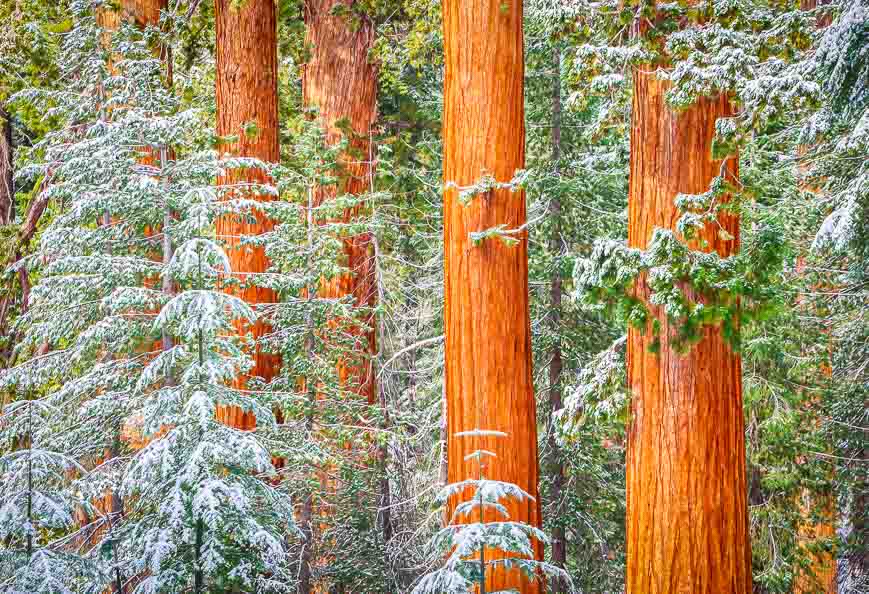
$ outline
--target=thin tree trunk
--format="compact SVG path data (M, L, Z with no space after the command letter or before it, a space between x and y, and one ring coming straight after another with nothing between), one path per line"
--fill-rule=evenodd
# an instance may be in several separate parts
M10 114L0 107L0 225L9 225L15 220L14 155L14 146L12 132L12 120ZM14 308L14 304L17 300L15 293L10 290L0 300L0 334L7 345L0 355L1 365L6 368L10 360L15 346L15 332L10 328L7 322L10 312Z
M554 255L552 274L550 284L550 329L553 335L553 339L549 368L549 405L548 434L549 466L548 470L551 476L551 500L554 505L554 509L559 510L562 502L565 478L561 452L555 435L557 430L554 416L562 407L561 377L563 366L560 337L562 318L561 231L561 206L560 197L557 192L552 197L550 203L550 218L552 230L549 242L549 250ZM552 147L553 173L556 178L560 176L561 142L561 118L562 114L560 74L561 64L561 48L557 44L553 51L552 130ZM551 532L552 563L563 570L566 560L565 530L561 523L561 514L556 512L555 524ZM551 594L562 594L564 585L555 581L551 586Z
M649 306L653 315L660 323L660 353L651 353L651 323L644 333L631 327L628 340L628 383L632 393L627 453L627 593L632 594L659 594L697 592L723 592L745 594L751 592L751 561L749 540L740 357L729 347L718 328L706 328L700 341L686 354L676 353L670 341L673 330L660 307ZM673 229L680 214L672 203L677 192L700 193L707 190L711 179L723 171L733 180L737 174L736 158L730 157L725 165L712 159L711 148L717 118L733 114L727 97L702 99L683 112L675 113L666 106L664 96L669 84L652 73L635 72L632 118L629 201L629 246L645 249L655 227ZM709 227L700 234L709 243L705 249L727 257L739 250L739 221L734 215L722 214L718 220L733 240ZM637 280L636 296L648 302L649 290L645 277Z
M12 131L12 120L10 114L0 107L0 225L7 225L13 222L15 218L15 201L14 168L13 160L14 156L14 147Z
M351 11L356 0L309 0L305 5L306 42L312 52L303 72L303 101L306 106L318 108L320 121L325 131L327 145L341 141L342 132L337 125L346 121L352 131L348 149L341 159L343 180L339 187L317 187L314 202L318 205L338 194L360 195L368 191L373 174L373 148L371 144L372 127L376 118L378 66L370 59L375 37L372 20L363 15L354 15L354 20L336 13L336 7L346 6ZM363 233L344 240L343 264L352 272L323 282L318 292L323 298L337 298L353 295L358 306L371 310L376 303L377 289L371 233ZM342 386L350 387L370 404L376 403L377 393L372 369L372 359L376 354L376 336L374 314L367 314L362 323L368 328L359 333L357 351L339 366L339 376ZM360 204L344 212L343 222L350 221L366 210L368 205Z
M311 594L313 587L312 567L314 539L313 528L313 493L310 487L306 485L300 497L302 502L298 521L304 540L300 561L298 584L298 594ZM305 351L308 359L312 359L314 355L314 345L316 330L314 318L313 301L317 288L313 284L305 287L305 298L307 302ZM314 214L314 189L308 187L306 215L307 260L306 264L309 271L313 266ZM314 383L310 377L303 380L303 390L307 397L308 409L306 413L305 429L309 436L314 435L315 413L317 409L317 396Z
M445 346L448 464L448 481L455 482L476 476L476 463L464 457L475 449L486 449L496 454L483 471L488 478L514 483L535 497L535 501L504 501L512 520L540 526L536 413L532 382L528 284L527 234L523 229L510 236L519 241L513 246L492 237L475 245L468 234L502 225L514 230L526 224L525 192L496 188L474 197L468 205L460 204L457 187L475 186L486 173L500 183L509 182L525 164L523 11L522 3L497 0L444 0L443 5L445 64L443 143L444 156ZM525 594L542 592L541 584L529 581L517 571L500 568L487 572L486 589L490 591L513 588ZM476 428L503 431L508 437L464 438L455 434ZM448 502L448 514L471 493L467 491ZM535 543L535 557L542 558L542 543ZM486 521L501 519L490 511L485 514ZM498 558L498 551L486 551L487 559Z
M220 149L233 155L255 157L267 162L277 162L279 158L277 82L277 41L275 0L248 0L240 4L230 0L215 0L217 134L222 137L237 136L237 141L224 143ZM231 215L221 216L217 222L217 233L226 243L233 274L240 286L227 285L224 289L253 305L277 302L275 291L250 284L250 273L261 273L267 270L269 262L262 247L240 246L240 237L262 234L271 230L275 224L262 213L257 211L254 217ZM262 352L257 346L251 373L268 381L276 374L280 364L279 356ZM236 407L221 407L216 416L232 427L249 429L255 426L255 416ZM229 172L217 181L220 185L243 182L268 183L268 177L261 171L238 170ZM236 331L259 339L270 331L270 327L261 320L252 325L237 322ZM245 387L247 378L240 378L236 387ZM247 125L252 123L256 127L252 133Z

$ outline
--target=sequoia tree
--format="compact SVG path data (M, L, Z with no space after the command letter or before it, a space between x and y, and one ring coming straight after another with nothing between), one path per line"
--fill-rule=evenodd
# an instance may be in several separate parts
M352 14L358 7L355 0L314 0L305 3L306 49L310 52L302 72L303 104L315 110L328 146L334 146L344 139L347 148L339 158L338 184L314 187L311 206L322 207L339 195L362 195L371 189L374 163L372 137L377 105L377 66L371 56L374 40L374 24L366 14ZM342 355L337 364L337 377L341 387L358 396L363 403L374 404L376 394L371 362L376 349L373 312L377 292L372 237L369 231L344 237L338 264L347 272L320 280L316 295L323 299L340 299L352 296L354 306L366 309L362 319L351 321L348 328L355 336L352 351ZM313 537L314 494L309 491L302 494L300 527L309 542ZM311 547L306 547L299 576L301 593L312 592ZM339 214L340 223L349 223L367 211L366 202L360 201ZM327 480L321 475L321 491L328 490ZM330 222L316 216L316 223L325 224Z
M705 592L750 593L752 588L748 519L740 357L725 340L719 327L707 326L687 353L677 352L675 327L660 306L649 305L652 316L661 326L656 337L650 320L645 329L630 328L628 340L628 382L631 394L627 455L627 592L634 594ZM738 173L734 156L723 162L712 157L712 144L717 119L733 114L727 96L702 98L683 111L673 111L664 100L669 84L652 73L635 72L632 114L629 195L629 247L645 249L655 228L675 230L680 214L673 201L678 193L699 194L707 191L713 178L723 174L732 182ZM734 214L720 213L719 227L706 226L688 246L726 257L739 251L739 220ZM635 296L648 303L650 292L647 276L641 275L635 287ZM703 300L687 286L682 287L693 301Z
M313 204L318 205L337 194L359 195L369 191L373 173L372 126L376 117L377 67L370 54L375 40L373 22L366 15L354 15L353 20L339 9L354 10L356 0L314 0L305 4L306 44L311 54L303 69L303 101L306 106L316 108L329 145L334 145L347 133L348 149L341 159L340 182L338 186L317 187ZM344 267L350 272L322 282L318 294L324 298L339 298L353 294L356 305L368 308L373 307L376 294L376 280L370 232L347 237L343 243ZM374 385L369 356L376 352L373 319L364 320L367 329L360 338L359 349L339 371L341 382L351 386L371 404L374 400ZM360 203L344 212L344 222L348 222L361 213L364 205Z
M475 462L465 457L476 449L488 450L498 455L486 464L485 475L490 479L514 483L536 498L538 493L538 462L535 401L532 387L529 306L525 193L512 182L525 160L523 11L521 2L504 3L500 0L444 0L443 9L445 60L443 133L444 219L445 379L447 414L448 480L449 484L476 476ZM540 592L540 586L521 577L518 572L497 569L486 578L487 591L514 588L524 593ZM504 501L511 519L539 527L541 522L539 500ZM477 428L505 432L507 438L479 437L464 440L456 434ZM448 502L449 513L470 494L468 490ZM501 519L488 511L486 521ZM537 542L536 553L539 557L542 547Z
M275 4L272 0L248 0L240 4L230 0L215 0L217 134L226 140L221 146L221 151L237 156L254 157L266 162L277 162L279 158L277 80L277 31ZM269 231L274 225L261 211L250 216L224 215L217 220L217 236L225 241L235 283L226 284L226 291L239 296L252 305L274 303L277 298L275 291L254 285L251 274L264 273L270 265L261 246L241 245L242 236L253 236ZM268 381L274 376L280 363L279 356L262 352L257 348L251 373ZM248 169L228 171L218 184L265 183L269 181L263 171ZM217 416L229 425L240 428L251 428L256 424L253 415L233 407L220 409ZM251 325L238 321L236 329L241 333L249 333L256 341L269 331L269 326L261 320ZM269 196L259 196L262 201Z

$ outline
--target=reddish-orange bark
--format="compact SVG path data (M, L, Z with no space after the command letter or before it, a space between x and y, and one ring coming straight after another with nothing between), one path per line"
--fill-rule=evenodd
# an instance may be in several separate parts
M159 23L160 11L167 7L168 0L122 0L122 18L133 21L138 25L142 27L155 26Z
M811 561L808 571L798 568L793 590L793 594L836 594L838 573L835 555L825 551L816 551L808 547L809 543L816 543L820 540L836 540L836 505L833 495L819 495L806 489L800 493L797 504L804 521L799 527L797 536L799 546L805 549ZM813 519L813 512L820 515L817 519Z
M277 38L275 4L273 0L248 0L238 4L230 0L215 0L217 134L222 137L236 136L237 140L223 144L221 150L233 155L255 157L267 162L277 162L279 158L277 82ZM273 229L273 222L259 212L253 217L223 216L217 222L217 235L226 242L234 278L241 282L240 286L227 286L225 290L254 305L277 302L277 295L274 291L252 285L249 273L263 273L270 266L262 247L240 246L240 237L260 234ZM280 364L279 356L261 352L258 348L254 355L253 375L269 380L276 374ZM221 421L238 428L252 428L255 424L254 415L233 407L222 407L216 414ZM245 182L263 183L269 181L262 171L231 171L218 182L222 184ZM258 339L271 330L267 324L259 322L252 325L237 323L237 331ZM237 382L240 388L246 385L246 377Z
M627 454L627 593L636 594L720 593L747 594L751 591L751 567L748 522L740 357L727 345L718 328L706 328L701 339L687 354L676 353L669 338L674 329L659 307L649 306L654 317L661 322L660 353L650 352L651 323L644 333L630 328L628 346L628 381L632 395ZM703 99L679 114L666 107L664 96L669 83L657 79L655 73L634 72L629 199L629 246L644 249L656 228L674 229L680 214L672 202L677 193L700 193L706 191L712 178L725 171L731 180L737 175L736 157L729 158L724 166L710 155L716 119L733 113L726 97ZM739 249L739 222L735 216L721 215L720 222L733 240L708 227L699 235L709 243L705 249L727 257ZM648 301L649 289L643 277L636 286L637 296Z
M374 24L362 13L347 17L339 13L355 10L355 0L312 0L305 3L306 45L310 53L302 72L304 106L316 108L327 144L335 145L347 134L348 149L340 156L340 182L335 186L315 188L312 203L317 207L340 194L360 195L371 190L374 164L372 138L376 112L378 66L370 56L374 41ZM339 384L372 405L375 400L375 385L371 361L377 350L373 313L377 292L372 234L364 233L343 238L340 263L348 272L320 282L317 293L320 298L340 298L352 295L356 305L368 309L360 320L332 320L329 332L350 330L356 338L353 351L345 354L337 366ZM331 515L327 504L317 511L312 492L302 498L298 523L308 539L313 537L313 515L318 512L321 517ZM324 584L314 582L311 566L315 555L307 549L302 560L299 589L302 593L322 591ZM366 211L369 206L363 202L344 211L339 218L343 222L350 222ZM321 494L331 492L337 484L325 471L319 474Z
M310 51L310 58L303 69L303 101L306 106L317 107L328 145L340 142L343 133L336 124L346 121L352 130L348 149L341 159L342 180L338 187L321 187L316 189L314 203L320 204L338 194L363 194L371 188L373 169L372 127L376 118L377 64L372 61L370 53L374 42L374 25L365 15L358 15L352 23L347 16L335 15L336 7L344 6L352 11L355 0L312 0L305 3L306 43ZM358 306L372 308L376 300L376 279L370 232L344 239L343 264L350 272L321 283L318 293L321 297L336 298L353 295ZM340 365L339 378L342 384L350 387L372 404L376 396L370 359L376 351L373 317L368 317L361 321L370 329L360 335L358 351ZM365 205L361 204L344 212L343 221L350 221L364 211Z
M475 246L468 234L501 225L514 230L526 222L525 192L496 189L475 197L468 206L461 205L454 183L463 188L477 183L487 173L500 182L509 182L525 160L523 11L521 2L505 3L501 0L444 0L443 7L445 70L443 135L445 188L444 194L445 306L445 370L447 417L448 481L455 482L476 476L476 464L464 457L480 447L498 455L485 466L486 477L514 483L538 498L537 426L532 382L528 287L527 236L524 230L511 236L519 241L512 246L492 237ZM489 571L486 583L489 590L515 588L524 593L542 592L541 584L531 583L515 571ZM539 501L505 502L512 520L539 526L541 521ZM507 432L506 438L461 438L455 434L475 428ZM471 495L469 491L449 501L449 514L460 500ZM487 520L501 519L492 514L487 514ZM542 555L542 547L537 543L537 556ZM493 550L486 557L495 558Z

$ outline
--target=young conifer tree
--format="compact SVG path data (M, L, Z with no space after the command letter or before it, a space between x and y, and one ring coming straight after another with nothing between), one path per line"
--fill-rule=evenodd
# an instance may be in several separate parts
M487 469L496 464L494 452L476 448L465 457L476 464L475 475L447 485L441 490L435 501L445 506L451 498L469 491L473 494L454 508L448 525L440 530L431 540L430 545L436 556L446 556L444 567L421 577L412 594L461 594L467 592L490 594L516 592L515 589L493 589L489 587L490 575L500 570L519 570L530 583L549 580L572 592L573 584L565 570L533 558L535 542L549 544L550 540L544 532L522 521L511 521L509 511L510 500L524 501L533 497L515 484L487 478ZM456 439L468 439L480 444L484 438L488 441L507 437L503 432L489 430L473 429L456 435ZM490 519L493 514L499 519Z
M175 592L188 588L201 593L218 587L288 591L295 581L285 570L287 543L294 533L290 500L274 487L270 448L261 433L239 431L216 421L220 405L257 414L264 429L275 423L270 408L229 385L252 365L243 339L229 332L233 320L254 320L253 311L242 301L217 289L215 276L230 274L227 257L213 233L215 219L227 215L242 216L258 204L240 197L237 186L215 189L211 184L228 170L265 168L256 160L219 161L210 149L203 113L181 109L177 98L160 82L160 65L135 26L123 24L112 36L112 48L104 48L102 30L86 4L81 4L63 54L69 68L82 72L75 86L53 94L26 93L33 101L43 101L66 125L35 148L32 172L51 177L46 187L57 211L29 264L40 269L40 282L33 288L33 305L22 322L25 332L21 347L30 359L3 375L3 383L42 394L43 407L52 412L57 449L68 460L80 461L78 481L55 474L69 500L73 493L92 520L75 543L102 572L89 579L80 571L78 581L97 591ZM127 510L102 512L86 503L110 490L124 498ZM105 460L104 452L132 447L136 454ZM174 297L153 281L163 278L180 290ZM142 163L142 154L159 155L150 163ZM111 72L107 65L106 51L112 54Z
M142 114L165 112L169 98L153 80L159 80L159 69L137 30L123 27L106 47L104 29L88 3L73 3L74 27L64 40L60 69L78 73L70 86L53 92L25 91L19 96L45 108L47 114L62 123L33 148L23 175L35 175L55 217L41 235L36 254L20 263L39 273L39 282L31 289L31 307L21 321L22 339L17 347L23 362L3 375L2 382L38 396L44 410L51 412L56 452L77 463L63 484L68 496L75 494L77 523L86 525L70 542L82 552L90 554L95 540L117 521L120 510L112 504L103 509L90 503L115 490L121 465L110 457L119 451L124 420L130 412L130 392L143 363L142 342L150 339L148 308L158 307L160 299L142 288L143 279L159 274L160 268L142 257L149 246L142 229L162 217L163 207L156 184L136 169L138 139L147 128ZM165 125L171 129L177 122L160 122L155 125L166 137ZM100 589L106 584L94 577L89 587ZM126 47L124 58L116 49Z
M294 531L291 500L271 482L275 475L271 452L260 431L244 431L218 421L218 408L231 406L256 415L260 429L276 424L271 407L261 398L250 398L246 391L231 386L233 381L253 364L240 339L231 331L234 320L255 321L256 315L242 299L218 290L218 278L231 272L228 257L212 234L214 220L232 207L235 213L246 211L248 204L238 206L221 198L210 183L219 172L193 160L174 163L173 173L200 165L200 181L169 195L177 217L162 233L170 233L177 248L162 275L171 277L179 292L165 304L154 322L154 330L166 331L173 339L173 346L157 355L144 369L135 386L136 411L144 435L153 439L134 455L123 478L122 493L132 502L121 530L132 573L139 577L141 591L172 592L188 588L197 593L234 588L273 591L291 591L293 582L286 565L285 537ZM222 163L221 167L256 167L256 163L235 161Z
M81 485L68 479L70 473L86 474L85 469L75 460L61 452L63 444L57 429L61 424L56 410L47 398L20 398L6 406L0 416L0 436L5 446L0 452L0 575L0 592L15 594L27 592L34 594L98 593L107 579L99 564L77 545L75 510L89 507L89 502L78 494Z

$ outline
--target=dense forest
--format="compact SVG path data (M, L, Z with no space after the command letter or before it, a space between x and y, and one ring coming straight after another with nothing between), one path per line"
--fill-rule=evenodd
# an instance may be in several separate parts
M869 0L0 0L0 594L270 594L867 593L869 376Z

